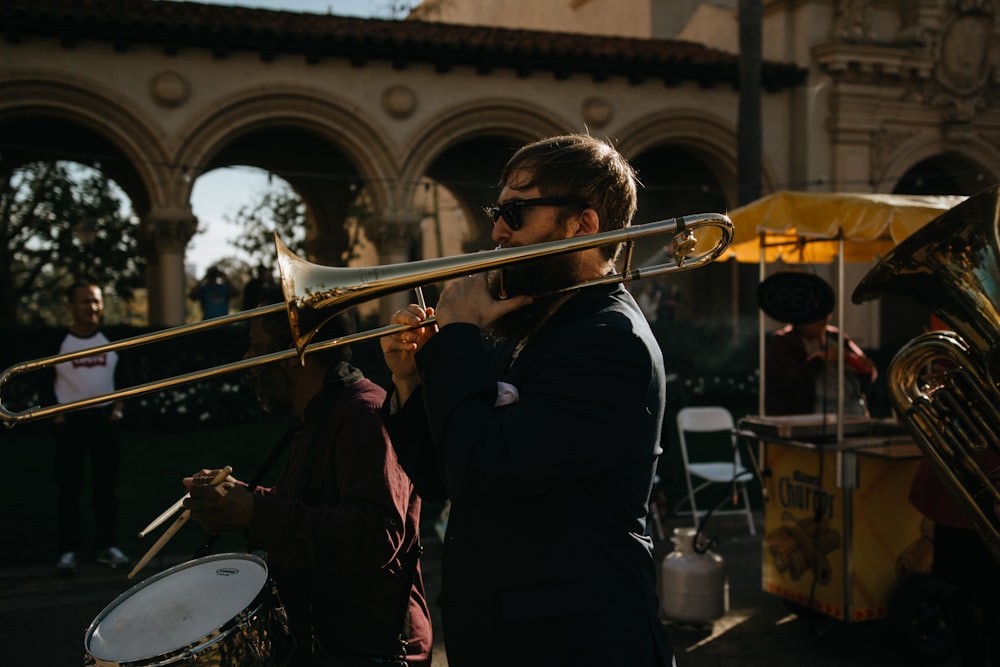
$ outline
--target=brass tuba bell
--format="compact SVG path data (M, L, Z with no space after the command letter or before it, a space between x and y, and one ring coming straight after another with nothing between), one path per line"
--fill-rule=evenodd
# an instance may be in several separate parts
M953 331L930 332L913 339L897 353L890 364L887 382L891 401L899 417L906 422L918 446L981 535L996 560L1000 561L1000 380L1000 243L997 236L1000 211L1000 185L986 190L947 211L901 242L866 275L851 296L855 304L886 295L908 298L926 306Z

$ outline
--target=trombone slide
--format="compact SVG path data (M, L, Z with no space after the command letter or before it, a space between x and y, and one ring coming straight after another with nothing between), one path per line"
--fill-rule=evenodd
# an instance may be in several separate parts
M390 325L318 343L310 343L313 336L333 315L361 303L386 295L461 276L500 268L548 256L625 243L624 261L620 272L568 287L564 291L572 291L594 285L627 282L668 273L695 269L719 258L732 242L734 230L732 221L723 214L707 213L669 219L578 237L513 248L502 248L464 255L373 267L328 267L310 263L295 256L276 236L275 243L285 303L262 307L135 337L97 347L15 364L0 374L0 419L6 427L116 400L122 400L172 387L295 357L302 361L307 353L396 333L409 328L404 325ZM276 313L286 310L295 348L145 383L76 401L15 411L2 403L2 389L14 376L86 356L129 348ZM646 267L631 267L632 247L638 239L669 235L674 239L675 260ZM719 232L719 240L706 250L691 242L694 232L708 226Z

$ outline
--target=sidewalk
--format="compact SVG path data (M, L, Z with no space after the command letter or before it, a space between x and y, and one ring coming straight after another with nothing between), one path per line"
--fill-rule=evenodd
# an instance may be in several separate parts
M729 582L730 605L727 615L701 628L665 623L673 643L679 667L717 667L727 665L746 667L855 667L902 667L911 664L902 657L900 647L893 646L881 620L850 624L820 619L807 620L797 615L783 601L761 590L762 517L758 516L758 535L749 535L744 516L712 518L706 532L718 540L713 551L723 557ZM0 570L0 624L8 641L0 656L3 665L26 665L57 666L82 664L84 653L83 641L87 627L113 600L138 582L126 579L128 569L112 570L93 564L84 564L74 577L56 576L50 566ZM435 627L440 629L440 616L436 601L440 585L440 543L431 538L426 545L423 572ZM438 632L433 667L448 667L442 640ZM658 569L664 556L673 549L669 541L658 542L655 556ZM145 576L184 561L176 559L154 563ZM670 520L665 527L670 534L675 526L688 525L688 521ZM522 648L530 657L530 646Z
M743 667L903 667L915 664L903 655L903 647L895 644L884 619L854 623L841 622L817 613L804 616L800 610L762 589L763 514L756 513L757 536L750 536L744 516L711 517L706 533L718 540L712 551L723 557L729 584L730 605L725 616L702 628L693 628L667 622L667 628L673 644L678 667L717 667L721 665L739 665ZM669 544L660 544L655 555L658 563L674 548ZM690 519L681 520L668 521L667 533L677 526L690 526ZM940 663L938 667L954 667L958 660Z

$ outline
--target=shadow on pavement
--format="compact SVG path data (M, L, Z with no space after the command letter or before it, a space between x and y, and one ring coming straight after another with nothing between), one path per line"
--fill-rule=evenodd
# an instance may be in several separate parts
M917 664L905 655L904 647L895 642L884 619L852 623L841 622L824 615L799 608L762 589L762 516L757 514L757 535L750 536L744 516L711 517L705 532L717 541L711 550L723 558L729 585L729 609L725 616L704 627L693 627L665 621L674 648L678 667L717 667L721 665L739 665L743 667L783 667L807 665L811 667L858 666L900 667ZM657 563L674 548L668 540L657 545ZM690 519L669 521L665 529L670 533L675 526L691 526ZM957 661L938 663L944 667L957 665Z
M761 590L761 534L749 536L744 517L712 519L706 533L718 540L712 550L723 557L729 584L729 610L722 618L698 628L666 621L666 626L674 646L679 667L715 667L727 665L750 667L807 665L817 667L850 666L894 667L915 664L905 659L901 647L894 644L883 620L849 624L816 616L807 619L778 598ZM57 576L52 567L28 568L0 572L0 623L6 638L3 665L66 666L84 664L84 636L89 625L115 599L138 583L125 577L129 569L111 570L88 562L73 577ZM439 544L429 543L425 556L424 574L435 625L440 628L439 611L435 603L440 586ZM658 543L655 555L658 569L664 556L674 548L668 539ZM143 574L147 577L181 561L160 560ZM443 648L438 638L434 667L448 667ZM668 521L667 532L684 523ZM526 661L530 663L530 647L523 647Z

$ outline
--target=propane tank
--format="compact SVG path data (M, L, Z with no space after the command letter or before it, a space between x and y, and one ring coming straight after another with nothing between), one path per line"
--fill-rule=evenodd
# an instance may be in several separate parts
M686 623L697 624L706 623L724 616L728 608L728 581L723 558L709 550L698 554L694 544L696 528L674 528L672 541L676 548L663 559L661 569L661 612L666 619Z

